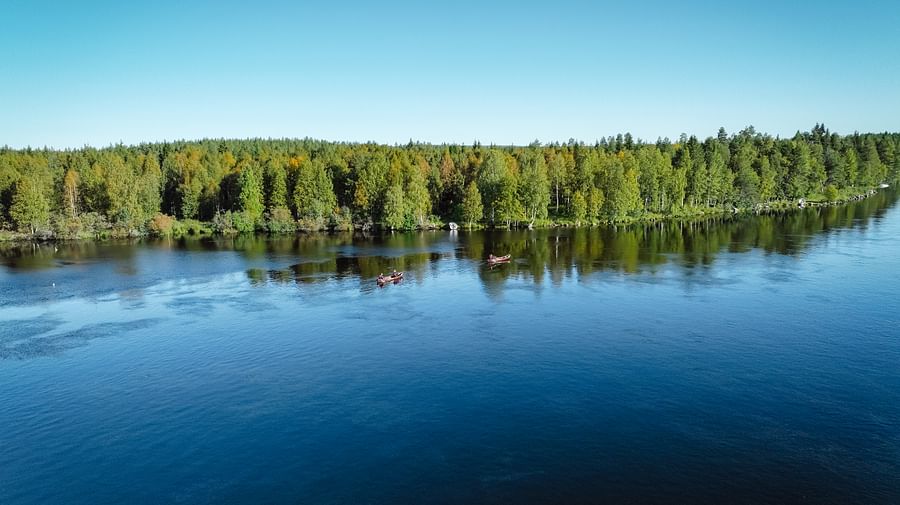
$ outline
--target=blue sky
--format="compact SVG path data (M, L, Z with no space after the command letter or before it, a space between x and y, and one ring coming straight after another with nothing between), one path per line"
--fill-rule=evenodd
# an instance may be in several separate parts
M784 136L822 121L836 132L900 130L900 2L612 2L353 2L101 2L56 2L4 0L0 5L0 145L70 147L209 137L310 137L334 140L404 143L410 139L435 142L518 144L574 138L587 141L626 131L648 140L685 133L708 137L723 125L730 133L751 124L761 131Z

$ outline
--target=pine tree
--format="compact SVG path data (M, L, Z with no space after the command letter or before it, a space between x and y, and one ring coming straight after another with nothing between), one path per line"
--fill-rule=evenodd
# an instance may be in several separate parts
M248 165L243 168L239 176L240 186L240 193L239 200L241 210L247 223L252 224L253 228L260 224L264 209L262 185L258 171L258 166L254 165Z
M280 208L287 208L287 181L284 166L278 163L274 160L269 160L266 166L267 200L268 204L267 207L269 211Z

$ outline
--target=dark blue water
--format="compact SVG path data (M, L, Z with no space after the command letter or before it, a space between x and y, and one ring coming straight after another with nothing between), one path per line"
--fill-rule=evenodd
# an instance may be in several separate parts
M206 241L0 246L0 504L301 503L305 504L472 503L737 503L900 504L900 212L894 194L882 194L852 206L717 222L681 223L615 229L453 234L442 232L380 236L326 235L285 239L243 238ZM407 272L403 282L378 288L374 277L393 268ZM513 254L513 262L491 269L481 261L489 254Z

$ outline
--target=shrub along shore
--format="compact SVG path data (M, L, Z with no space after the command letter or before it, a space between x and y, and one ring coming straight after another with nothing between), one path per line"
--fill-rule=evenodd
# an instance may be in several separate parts
M0 148L0 240L53 240L227 234L258 232L278 234L323 230L402 230L440 228L452 221L469 228L576 226L709 217L838 203L864 197L882 185L900 181L900 133L838 135L817 124L813 129L786 139L760 134L750 127L730 136L723 129L702 141L692 136L646 143L627 134L604 138L590 145L578 142L506 146L410 144L395 146L296 139L202 140L65 150Z

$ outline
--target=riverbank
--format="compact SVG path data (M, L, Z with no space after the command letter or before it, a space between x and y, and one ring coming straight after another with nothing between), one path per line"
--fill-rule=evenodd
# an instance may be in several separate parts
M647 224L668 221L694 221L727 218L741 215L791 211L809 207L826 207L843 205L870 197L887 188L873 188L861 193L857 190L846 190L834 195L814 194L805 199L772 201L748 207L682 207L678 211L664 214L645 212L639 215L596 220L576 220L568 216L553 216L547 219L537 220L532 224L525 222L512 223L508 226L491 226L478 223L473 225L459 225L462 229L473 230L484 229L586 227L614 225ZM68 225L63 232L47 230L32 234L0 229L0 242L52 242L119 239L153 237L170 237L174 238L191 237L231 236L242 234L231 229L222 230L217 222L204 222L196 220L178 220L173 217L159 214L142 229L127 229L100 223L99 229L82 229ZM283 221L271 229L265 226L252 232L279 236L310 233L341 231L414 231L410 230L395 230L370 223L350 226L346 223L340 228L329 226L312 226L307 222L298 221L287 227ZM438 220L433 220L417 230L447 229L449 223ZM82 216L88 227L105 221L94 216Z

